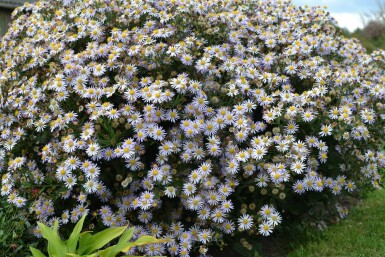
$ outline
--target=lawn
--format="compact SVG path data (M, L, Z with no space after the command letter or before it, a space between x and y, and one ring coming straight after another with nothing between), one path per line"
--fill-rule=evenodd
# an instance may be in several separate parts
M339 223L328 228L322 237L322 240L315 242L309 242L299 247L287 256L290 257L304 257L308 256L315 257L327 256L340 257L364 257L385 256L385 190L370 193L361 203L351 210L347 218Z

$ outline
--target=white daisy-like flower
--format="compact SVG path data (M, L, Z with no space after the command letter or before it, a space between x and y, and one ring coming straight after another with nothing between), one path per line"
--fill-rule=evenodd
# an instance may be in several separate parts
M272 225L268 222L264 222L259 225L259 229L258 230L261 235L265 236L269 236L272 232Z
M331 126L332 125L322 125L321 127L321 131L319 133L320 136L327 136L331 135L333 130Z
M237 221L238 221L238 228L241 230L246 230L250 229L253 225L254 224L253 220L251 216L247 214L243 214Z

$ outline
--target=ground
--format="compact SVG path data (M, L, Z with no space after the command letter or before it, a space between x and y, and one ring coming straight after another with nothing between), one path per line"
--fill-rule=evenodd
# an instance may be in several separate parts
M329 227L322 236L321 240L310 242L300 246L286 257L345 257L376 257L385 256L385 190L369 193L368 197L351 210L350 214L346 219L335 225Z

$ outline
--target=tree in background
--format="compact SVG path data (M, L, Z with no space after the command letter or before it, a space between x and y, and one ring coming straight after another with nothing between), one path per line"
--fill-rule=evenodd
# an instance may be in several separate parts
M370 53L379 48L385 49L385 1L377 0L377 10L373 11L369 13L365 13L361 16L364 25L364 29L356 29L352 34L347 30L343 30L343 34L348 37L354 37L359 39L367 50Z

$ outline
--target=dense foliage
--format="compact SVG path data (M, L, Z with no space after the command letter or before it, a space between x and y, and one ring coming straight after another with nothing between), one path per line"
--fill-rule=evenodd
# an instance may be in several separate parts
M36 238L30 233L30 229L34 226L28 220L28 211L20 209L6 202L6 199L0 198L0 256L9 257L28 256L30 252L28 247L32 245L37 246Z
M191 0L64 0L47 0L15 9L11 27L0 43L0 130L1 195L20 208L27 208L40 222L52 225L56 220L62 225L75 222L88 211L94 219L90 227L136 225L135 238L144 233L175 240L165 245L133 249L129 253L143 252L148 255L170 254L187 257L191 251L206 253L208 244L222 241L226 236L269 235L282 219L282 215L322 215L321 202L328 203L343 215L345 210L334 202L335 196L372 184L377 188L380 180L378 169L385 165L385 155L378 151L377 141L384 132L385 52L377 51L369 56L357 40L347 39L336 32L333 19L320 8L297 8L287 0L262 1L252 0L195 1ZM247 240L243 240L244 247L250 248ZM35 234L40 237L41 231L36 227Z
M362 44L366 49L369 53L370 53L380 48L385 50L385 24L381 23L377 21L371 21L362 29L357 29L353 32L351 33L348 31L344 30L343 33L348 37L353 37L359 39Z

